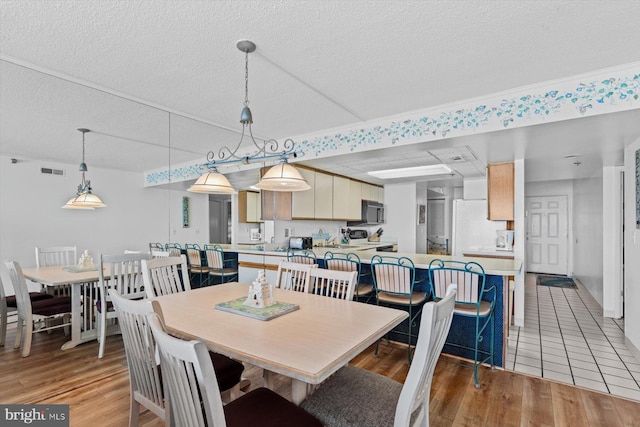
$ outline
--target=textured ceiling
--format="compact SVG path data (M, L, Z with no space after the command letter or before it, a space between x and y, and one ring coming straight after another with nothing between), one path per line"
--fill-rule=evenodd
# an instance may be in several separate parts
M607 1L560 0L548 1L289 1L1 1L0 25L0 73L0 153L72 163L78 163L81 137L75 129L83 126L96 131L87 135L87 158L89 165L141 171L203 157L208 150L236 142L243 96L244 56L234 47L237 39L252 39L259 47L250 57L250 97L254 118L254 131L258 136L279 138L346 126L541 82L637 61L640 42L636 16L640 16L640 2L633 0ZM617 153L596 156L595 163L619 161L619 148L640 132L631 115L625 115L620 126L612 126L607 118L589 118L590 125L543 125L547 130L528 130L443 141L386 157L384 168L423 161L435 150L469 146L479 159L480 170L487 161L509 160L520 151L535 160L551 154L538 150L538 135L553 139L556 129L569 150L611 139L611 148L586 150ZM346 156L335 163L355 175L370 166L380 169L371 156ZM610 129L602 139L583 132L583 127L602 134L602 126ZM475 164L464 175L478 172Z

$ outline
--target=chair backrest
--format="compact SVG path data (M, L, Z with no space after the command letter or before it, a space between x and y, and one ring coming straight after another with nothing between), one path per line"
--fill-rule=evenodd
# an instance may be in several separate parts
M124 254L141 254L144 252L136 250L131 250L125 249L124 252Z
M60 266L65 266L74 265L78 262L77 253L77 246L61 246L59 247L49 247L45 248L41 247L35 247L36 265L37 267Z
M361 261L358 255L354 253L336 253L329 251L327 251L324 256L325 267L330 270L347 271L357 271L357 283L360 279L361 267Z
M187 270L186 256L182 255L178 257L168 257L151 259L142 261L142 271L144 287L146 294L148 298L164 295L187 291L191 289L189 277Z
M165 246L163 244L155 242L150 242L149 245L149 253L152 253L154 250L163 251L165 250Z
M315 294L336 298L348 300L352 300L356 283L357 275L357 271L347 271L331 270L320 268L312 268L310 274L309 291Z
M152 260L154 258L165 258L170 256L170 252L166 251L162 249L154 249L150 252Z
M180 244L174 243L167 243L165 246L165 250L169 252L171 257L176 256L180 256L181 254L182 248Z
M188 260L188 264L192 266L201 266L202 259L201 256L201 247L197 244L185 244L185 249L187 253Z
M210 245L205 245L205 250L207 261L208 267L213 269L220 270L224 269L224 251L221 246L217 245Z
M152 302L148 300L133 301L122 297L116 290L110 290L109 293L117 314L119 324L123 339L129 372L130 384L130 390L132 397L136 394L141 395L150 405L145 402L140 402L162 418L166 420L164 394L156 357L156 348L155 341L147 320L147 315L153 312Z
M371 268L376 292L382 292L396 294L412 294L415 277L415 267L413 263L409 258L401 257L400 258L375 255L371 260Z
M317 259L315 254L313 251L305 250L300 250L288 249L287 254L287 261L302 264L317 264Z
M453 285L442 300L437 303L431 301L425 305L422 311L420 328L414 356L396 407L394 426L428 425L430 392L431 384L435 368L449 331L453 315L455 290Z
M430 262L429 267L432 295L436 301L444 296L449 285L453 284L457 285L457 291L456 302L471 304L477 304L484 291L485 277L484 269L477 262L446 261L435 259Z
M106 289L116 289L120 295L130 299L140 299L145 297L145 294L142 275L142 260L148 259L148 254L125 254L105 255L101 254L98 271L100 288L107 298Z
M302 292L309 292L310 274L312 268L317 268L317 265L296 263L285 261L281 261L279 265L276 283L276 287L286 290L292 290Z
M15 261L6 261L5 264L9 274L9 278L10 282L13 287L16 299L16 303L18 314L22 319L26 319L31 315L32 311L31 300L29 296L29 293L25 278L21 267L19 263Z
M170 411L170 425L199 427L197 426L221 427L226 426L222 401L214 369L206 346L203 342L194 340L186 341L175 338L166 333L158 315L153 313L148 316L149 323L154 335L159 351L161 361L163 381L166 388Z

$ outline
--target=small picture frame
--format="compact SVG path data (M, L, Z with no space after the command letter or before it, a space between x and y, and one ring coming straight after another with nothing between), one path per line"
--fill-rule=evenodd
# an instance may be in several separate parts
M189 197L184 196L183 198L182 196L182 227L184 228L188 228L190 224L190 201Z
M422 204L418 204L417 209L417 223L418 225L422 225L426 224L426 205Z

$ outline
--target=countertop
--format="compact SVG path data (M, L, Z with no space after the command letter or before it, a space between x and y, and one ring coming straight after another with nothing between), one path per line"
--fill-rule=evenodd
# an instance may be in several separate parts
M390 244L389 242L380 242L374 245L369 242L368 244L347 248L317 247L311 249L319 259L324 258L325 253L329 251L333 252L342 253L354 252L358 255L363 263L369 264L372 257L378 255L383 256L402 257L406 257L412 260L416 268L427 269L431 261L435 259L463 261L464 262L472 261L476 262L482 266L487 274L503 276L512 276L520 273L522 266L522 261L515 259L493 258L465 256L460 257L443 255L392 252L375 252L376 246L386 246ZM256 254L286 257L286 248L278 250L277 245L271 244L249 245L228 245L221 245L225 250L238 253ZM507 253L513 255L513 252Z

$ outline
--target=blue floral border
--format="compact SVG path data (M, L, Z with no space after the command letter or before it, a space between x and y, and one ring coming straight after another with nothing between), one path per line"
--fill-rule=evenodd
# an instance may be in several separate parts
M583 115L602 106L613 106L629 102L637 101L640 96L640 72L630 77L616 77L577 84L572 91L550 90L540 94L533 94L501 99L494 105L481 104L471 107L437 113L435 115L390 122L388 126L378 124L368 128L353 129L345 133L328 134L297 142L303 157L310 156L316 157L330 152L341 151L360 151L364 147L376 145L389 140L393 146L401 141L417 138L445 138L452 132L456 133L474 131L496 123L504 129L512 127L526 120L540 120L560 112L568 106L573 106L579 114ZM150 172L145 175L146 185L154 185L197 178L201 173L201 165L191 165L167 170Z

